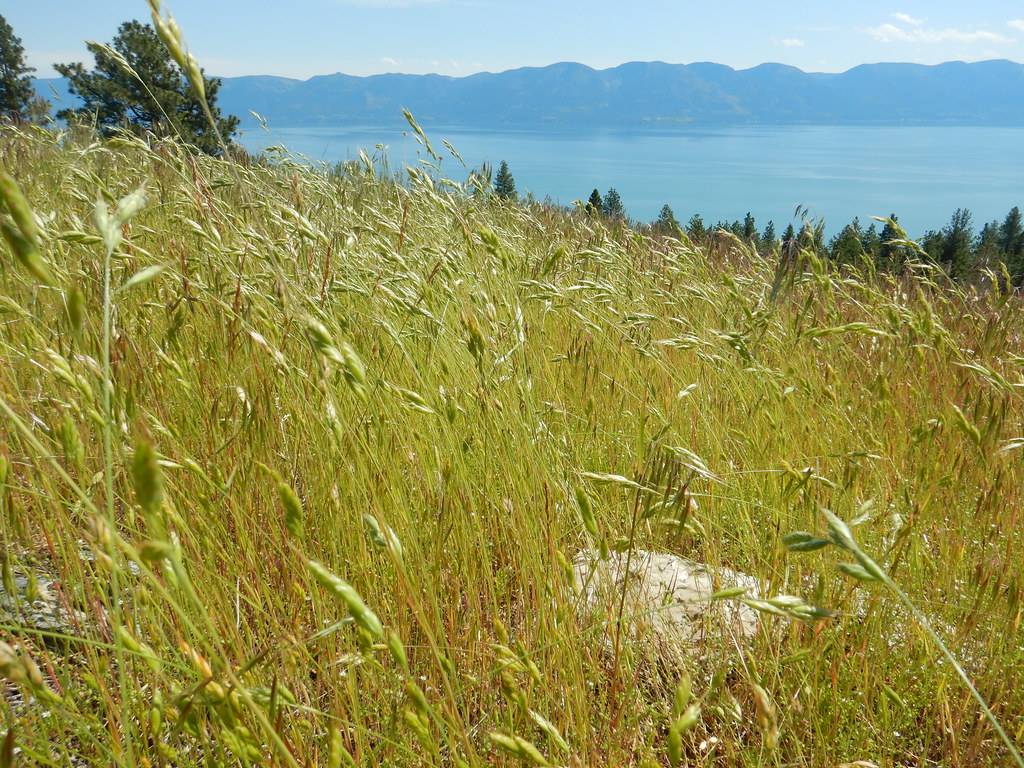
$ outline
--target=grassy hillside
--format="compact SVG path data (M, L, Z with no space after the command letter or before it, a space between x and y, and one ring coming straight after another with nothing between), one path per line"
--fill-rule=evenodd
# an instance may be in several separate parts
M368 162L331 175L293 164L235 166L187 154L176 145L3 131L0 160L30 201L52 287L21 266L5 243L0 271L0 440L5 589L53 606L67 626L41 630L23 603L4 613L0 669L11 681L2 708L22 764L207 765L572 765L666 765L676 683L688 675L701 713L680 738L684 765L1007 765L1010 756L932 638L889 589L836 570L854 559L835 545L803 554L786 550L781 537L797 529L827 537L823 506L850 522L859 545L885 568L950 648L1013 739L1024 738L1024 646L1021 635L1024 489L1024 318L1015 299L964 294L924 271L898 280L828 272L810 257L764 260L724 237L706 247L614 230L585 215L492 203L417 171L404 187L377 177ZM793 595L835 616L807 622L765 614L756 640L687 650L685 670L654 657L616 618L580 615L566 565L579 551L600 545L667 552L752 574L768 596ZM131 212L112 208L143 184L146 204Z

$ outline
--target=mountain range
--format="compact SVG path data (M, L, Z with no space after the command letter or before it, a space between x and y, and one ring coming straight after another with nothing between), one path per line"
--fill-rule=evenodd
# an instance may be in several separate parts
M600 71L575 62L464 76L384 74L363 77L340 74L318 76L303 80L272 76L225 77L218 102L224 112L235 114L251 125L256 111L272 126L385 126L400 118L400 109L409 108L420 122L483 128L665 128L725 124L1024 125L1024 65L1004 59L972 63L952 62L936 65L896 63L865 64L841 73L811 73L776 63L739 70L716 63L672 64L660 62L633 62ZM73 102L63 78L37 79L37 90L60 107Z

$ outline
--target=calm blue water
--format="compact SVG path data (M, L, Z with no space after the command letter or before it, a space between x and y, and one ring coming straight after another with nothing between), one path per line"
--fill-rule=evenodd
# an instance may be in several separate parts
M473 168L486 160L496 166L503 159L508 161L520 192L532 191L540 200L548 196L564 205L587 197L593 188L617 187L632 218L652 220L665 202L670 203L681 222L698 212L710 224L722 219L740 219L750 210L761 226L773 219L779 229L792 220L798 204L808 208L834 231L857 216L863 221L895 212L913 236L944 225L955 208L966 207L974 213L976 224L1003 217L1014 204L1024 207L1024 128L930 127L732 127L716 129L580 133L511 132L431 128L426 129L436 149L446 156L442 173L461 182L467 173L441 146L446 138ZM354 159L361 147L372 153L376 144L386 144L392 168L416 163L420 149L402 122L391 127L342 129L304 128L246 131L241 142L254 151L279 143L315 162Z

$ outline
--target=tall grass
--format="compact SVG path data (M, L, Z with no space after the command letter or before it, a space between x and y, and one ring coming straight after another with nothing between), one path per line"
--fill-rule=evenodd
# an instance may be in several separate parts
M40 261L4 259L0 271L2 513L6 568L58 573L59 599L85 617L66 632L37 631L8 615L1 669L23 689L24 703L9 695L4 713L22 762L142 765L276 764L299 765L661 765L673 758L694 765L1006 765L1012 756L929 632L949 649L1012 741L1024 738L1024 645L1021 641L1024 324L1017 299L996 293L974 295L925 270L898 278L830 272L810 255L765 260L727 237L703 247L611 228L584 213L495 203L429 169L413 169L403 185L379 176L368 160L329 174L292 161L241 164L196 157L173 142L95 141L88 133L3 129L0 160L28 197ZM674 553L755 575L770 594L792 594L836 613L814 622L766 622L752 646L688 650L686 670L658 665L612 623L580 616L566 565L579 550L600 543ZM829 548L795 556L781 539L793 530L827 539L821 506L839 515L921 614L919 618L878 583L848 579ZM635 484L675 483L673 515L636 515ZM674 693L685 675L692 677L692 698Z

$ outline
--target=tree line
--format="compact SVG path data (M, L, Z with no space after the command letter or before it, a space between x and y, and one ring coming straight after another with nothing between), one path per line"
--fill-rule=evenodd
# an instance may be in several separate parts
M599 190L595 188L590 195L585 204L581 202L581 206L588 214L598 216L613 222L630 223L622 199L617 191L613 186L602 196ZM493 190L496 197L500 200L513 202L519 199L514 178L510 171L507 161L502 160L494 180Z
M119 130L177 138L207 154L216 155L223 150L217 134L227 143L235 136L239 123L238 117L222 114L216 105L221 79L208 77L200 70L206 102L216 128L210 124L202 101L152 25L133 20L121 24L109 44L87 42L86 46L95 61L90 69L80 62L54 64L55 70L67 79L70 92L82 102L81 107L62 109L56 117L70 122L81 120L94 124L103 136L108 136ZM18 123L45 123L49 118L51 103L36 94L32 82L33 68L27 65L22 42L5 18L0 14L0 120Z
M596 187L582 207L587 214L600 217L612 223L623 223L656 235L682 237L702 244L714 233L726 231L764 255L797 249L814 251L817 255L839 265L863 266L868 264L881 271L898 271L912 258L923 258L940 266L952 278L967 281L976 278L985 270L998 270L1004 264L1014 286L1024 286L1024 218L1019 207L1013 207L1004 219L988 222L977 232L971 211L957 208L945 228L929 231L912 246L895 213L883 221L865 226L856 218L826 241L824 225L802 218L799 228L790 223L780 236L772 220L760 230L754 216L748 212L742 221L720 221L709 227L698 213L693 215L685 226L680 223L670 205L664 204L654 222L630 221L618 191L611 187L603 196ZM515 182L507 162L502 161L494 186L495 195L501 200L517 200Z
M1024 221L1019 207L1013 207L1003 219L989 222L977 231L971 211L957 208L945 226L938 230L930 230L912 244L894 212L883 221L864 226L857 217L826 241L823 225L805 220L798 229L791 223L779 237L772 222L759 231L754 218L749 212L743 221L721 222L710 228L705 226L700 216L694 216L685 228L679 228L667 206L652 227L655 231L684 233L692 240L702 241L712 232L725 230L765 254L796 248L809 250L837 265L863 266L870 265L876 270L897 272L911 259L922 259L940 266L953 279L968 281L978 278L985 270L998 270L1004 264L1014 286L1024 285Z

